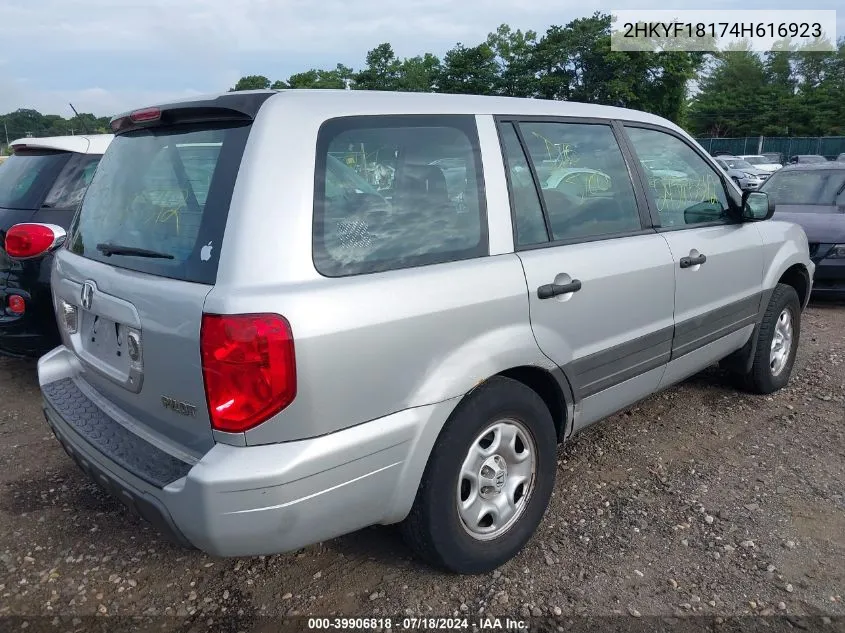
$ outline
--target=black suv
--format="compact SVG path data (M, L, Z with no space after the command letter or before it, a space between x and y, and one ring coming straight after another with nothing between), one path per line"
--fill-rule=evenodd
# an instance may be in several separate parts
M60 240L78 208L102 156L112 139L112 135L83 135L79 136L21 139L10 144L14 154L0 165L0 354L19 356L38 356L59 344L60 340L55 320L49 283L52 257L48 251L53 241ZM38 228L28 229L28 223L50 224L54 234L50 244L45 244L45 236L38 233ZM23 224L8 238L15 252L6 253L7 233L12 226Z

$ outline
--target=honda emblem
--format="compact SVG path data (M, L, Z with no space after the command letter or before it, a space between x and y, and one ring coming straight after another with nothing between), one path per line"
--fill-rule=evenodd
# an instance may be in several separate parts
M87 281L82 285L81 298L81 304L84 309L90 310L92 306L94 291L94 286L93 282Z

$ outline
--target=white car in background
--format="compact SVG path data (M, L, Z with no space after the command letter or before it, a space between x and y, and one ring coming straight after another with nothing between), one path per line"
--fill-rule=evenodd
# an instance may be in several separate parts
M781 164L771 162L767 157L757 154L759 155L741 155L737 157L742 159L754 166L755 168L772 173L783 167Z
M589 168L571 167L562 167L552 171L546 180L543 189L558 189L574 195L584 195L609 190L611 186L611 177L601 171Z

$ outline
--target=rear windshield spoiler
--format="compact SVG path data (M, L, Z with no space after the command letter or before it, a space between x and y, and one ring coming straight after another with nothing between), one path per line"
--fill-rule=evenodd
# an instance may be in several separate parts
M276 92L267 92L233 93L206 100L188 101L139 109L116 116L110 122L110 127L116 135L143 128L177 125L204 122L230 122L239 121L252 122L263 103Z

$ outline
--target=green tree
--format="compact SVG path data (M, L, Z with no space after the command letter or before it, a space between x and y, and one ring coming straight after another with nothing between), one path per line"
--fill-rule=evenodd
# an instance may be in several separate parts
M806 135L821 135L842 134L845 127L845 58L845 38L839 41L837 51L833 54L799 49L796 53L795 71L798 85L796 103L793 117L795 134Z
M495 92L501 95L519 97L530 97L535 95L537 91L537 81L534 54L537 43L537 34L533 31L522 32L518 28L515 32L507 24L503 24L498 27L497 32L489 34L486 43L489 48L494 52L496 61L498 78Z
M712 69L700 81L700 90L690 107L689 122L694 133L716 136L745 136L757 134L770 112L767 96L766 73L762 59L753 51L732 49L718 54Z
M424 55L407 58L402 61L397 84L399 90L410 92L425 92L436 91L438 87L438 78L442 71L440 59L431 53L425 53Z
M334 70L329 70L313 69L292 75L287 82L288 86L292 89L342 89L346 87L347 83L352 81L353 75L352 69L339 63Z
M528 64L538 96L549 99L559 99L611 105L640 109L655 113L681 124L684 118L690 80L695 77L705 58L703 54L674 49L664 41L649 41L642 52L614 51L611 46L611 16L597 13L590 17L573 20L564 26L551 26L532 50L533 63Z
M495 94L499 82L498 65L496 61L496 54L488 44L485 43L469 48L460 43L446 53L438 79L438 91L446 93L457 93L481 95L488 95Z
M230 92L239 91L269 89L271 84L269 79L262 75L250 75L240 78L234 87L230 89Z
M390 43L383 43L366 53L366 67L354 76L357 89L392 91L399 89L403 63L397 59Z
M767 52L764 56L764 64L766 100L765 106L767 111L759 129L759 134L772 136L789 134L791 125L794 131L797 100L797 84L794 68L795 57L793 48L788 40L781 40L775 44L772 51Z

